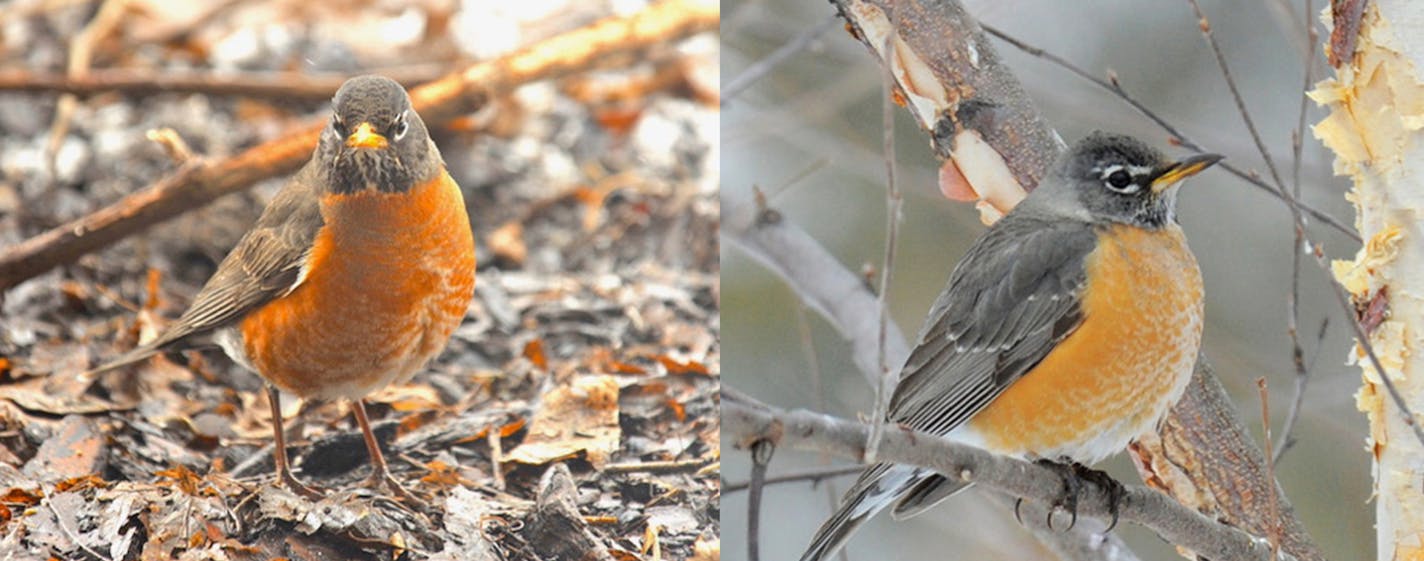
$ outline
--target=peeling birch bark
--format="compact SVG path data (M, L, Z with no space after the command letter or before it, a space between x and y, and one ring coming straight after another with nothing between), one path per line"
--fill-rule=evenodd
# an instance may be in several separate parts
M1330 114L1313 128L1316 136L1336 154L1334 173L1351 178L1354 187L1346 196L1357 208L1356 227L1366 242L1353 261L1335 261L1333 273L1358 303L1386 304L1389 312L1369 336L1371 344L1410 408L1416 412L1424 410L1424 358L1421 335L1424 331L1424 226L1420 222L1424 207L1424 85L1419 70L1424 67L1424 5L1406 0L1375 0L1364 7L1351 55L1331 56L1340 62L1334 78L1321 82L1310 96ZM1369 449L1375 464L1378 560L1417 559L1424 554L1424 449L1401 412L1388 397L1377 372L1357 345L1349 358L1361 366L1363 382L1355 400L1370 422Z
M840 0L835 2L853 33L885 63L887 39L893 39L893 59L889 62L896 84L896 94L930 138L935 154L956 164L980 203L981 221L992 223L1033 189L1058 153L1065 148L1063 141L1044 122L1030 98L999 57L978 24L956 0L885 1L877 0Z

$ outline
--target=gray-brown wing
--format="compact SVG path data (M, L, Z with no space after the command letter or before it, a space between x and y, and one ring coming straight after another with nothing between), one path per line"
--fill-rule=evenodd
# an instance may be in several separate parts
M1006 387L1038 363L1083 321L1081 299L1085 278L1084 260L1096 245L1093 226L1076 221L1050 220L1028 213L1010 213L976 242L952 273L947 288L937 300L902 371L901 381L891 399L889 420L939 435L951 431L998 396Z
M188 309L156 339L94 370L102 371L134 363L160 350L178 347L235 321L250 311L289 291L299 283L302 268L310 252L316 235L323 223L319 206L320 194L313 169L309 165L298 172L269 204L254 226L220 264L217 270L200 291Z

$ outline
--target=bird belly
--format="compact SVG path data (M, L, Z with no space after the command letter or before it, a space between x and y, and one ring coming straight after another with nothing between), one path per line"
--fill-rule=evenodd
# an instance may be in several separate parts
M1189 383L1200 345L1203 319L1203 295L1200 271L1179 227L1173 225L1157 232L1118 226L1106 231L1085 264L1089 281L1083 298L1084 322L1048 354L1044 360L1011 385L967 423L960 436L995 452L1032 458L1069 458L1090 465L1123 449L1134 438L1155 426Z
M277 387L303 397L356 399L389 384L407 381L438 353L462 320L473 293L475 265L474 244L463 199L454 181L443 175L405 193L364 192L344 195L326 195L322 202L324 225L315 240L305 280L288 294L252 312L240 322L243 356L237 362L248 364Z

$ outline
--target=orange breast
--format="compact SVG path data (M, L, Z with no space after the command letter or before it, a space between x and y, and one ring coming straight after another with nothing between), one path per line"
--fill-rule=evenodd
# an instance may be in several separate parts
M462 196L456 183L443 171L440 177L403 194L365 192L349 195L326 195L320 205L325 223L315 240L304 281L287 296L279 298L245 317L239 325L247 358L261 375L278 387L304 397L360 397L387 384L406 381L439 352L462 319L473 293L475 265L474 242Z
M1041 362L969 421L969 428L981 437L985 446L1000 453L1051 458L1067 456L1089 464L1121 450L1134 437L1153 426L1180 395L1188 381L1200 346L1203 314L1203 293L1200 272L1179 228L1174 225L1157 232L1119 226L1107 230L1085 264L1089 280L1083 302L1085 321Z

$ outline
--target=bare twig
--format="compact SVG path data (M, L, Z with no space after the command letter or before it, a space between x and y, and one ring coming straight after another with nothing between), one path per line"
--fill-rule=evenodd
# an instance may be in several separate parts
M1234 102L1246 126L1254 144L1265 163L1278 189L1284 191L1285 187L1281 176L1252 119L1237 85L1233 78L1223 52L1216 40L1208 19L1204 14L1197 0L1187 0L1198 19L1198 26L1205 40L1209 46L1214 56L1218 67L1226 81Z
M179 169L175 173L103 209L15 245L0 253L0 290L4 290L60 264L71 262L83 255L229 193L242 190L260 181L293 171L311 156L325 118L296 131L227 159ZM415 108L428 123L442 123L482 106L489 98L529 82L553 78L588 69L601 60L638 51L717 27L719 10L716 3L703 0L667 0L626 18L610 18L531 45L501 58L475 64L411 91ZM625 57L618 60L636 61L636 57Z
M53 501L47 498L43 502L55 520L56 524L69 540L79 547L86 553L102 561L113 561L108 557L96 551L82 541L76 533L68 526L59 512L53 505ZM52 496L53 492L46 493L46 497Z
M1265 377L1258 377L1256 381L1261 409L1261 419L1263 431L1264 453L1267 472L1274 481L1276 477L1274 458L1272 447L1268 386ZM1279 503L1275 494L1270 494L1269 499L1270 508L1273 512L1272 521L1268 533L1273 557L1279 557L1282 538L1282 530L1280 526Z
M1062 493L1062 476L1052 469L1013 458L994 454L929 434L905 430L887 431L882 445L882 461L925 467L1041 504L1052 504ZM729 388L724 388L723 411L723 430L733 442L753 443L773 441L777 446L819 452L827 452L846 458L859 458L869 428L863 424L805 411L787 411L768 406ZM1245 532L1218 522L1180 504L1161 493L1135 485L1128 487L1118 510L1121 519L1152 529L1169 542L1211 559L1270 559L1269 548ZM1107 490L1096 485L1085 485L1078 497L1077 513L1101 519L1109 516L1112 501ZM1278 559L1295 559L1284 552Z
M692 458L694 459L680 460L652 461L618 464L607 464L602 470L606 473L673 473L687 471L694 471L703 467L714 461L707 458Z
M763 438L755 441L749 446L753 462L750 477L748 503L749 512L748 521L748 561L759 561L759 533L760 509L767 468L775 451L776 445L772 440Z
M728 81L722 90L720 105L725 107L727 103L792 56L807 47L829 30L834 28L840 19L833 15L817 25L805 30L761 60L751 65L740 74Z
M1309 360L1304 365L1304 374L1296 376L1294 380L1293 399L1282 428L1281 433L1275 446L1273 461L1278 464L1285 453L1289 449L1295 444L1296 440L1293 436L1293 432L1298 422L1300 411L1302 407L1307 384L1310 378L1309 374L1313 369L1318 358L1326 335L1329 323L1329 317L1322 320L1315 342L1315 348Z
M70 77L81 77L89 72L96 43L111 33L120 20L127 7L128 0L105 0L92 20L71 40L66 69ZM73 95L64 95L59 99L45 150L45 162L52 186L57 182L56 158L62 142L67 135L74 111L78 108L78 98Z
M501 436L499 430L490 430L487 437L487 440L490 447L490 456L491 472L494 478L492 485L495 489L502 491L506 490L506 482L503 473L503 453Z
M1302 254L1309 249L1304 230L1296 224L1291 248L1292 262L1292 272L1291 289L1287 299L1288 312L1287 329L1292 344L1291 355L1295 369L1294 398L1272 460L1278 463L1284 452L1293 444L1290 435L1293 430L1303 398L1309 374L1299 336L1299 301ZM1308 48L1304 68L1304 75L1296 126L1291 135L1293 159L1292 166L1292 195L1298 202L1301 198L1302 188L1300 178L1303 144L1302 139L1309 100L1307 93L1313 82L1313 66L1315 59L1317 35L1313 19L1314 14L1312 0L1306 0L1304 23ZM1322 324L1321 335L1322 340L1327 324Z
M865 462L874 463L880 438L883 432L889 406L890 394L898 381L899 363L892 369L886 358L886 343L889 319L889 314L886 303L892 282L899 228L899 222L903 198L897 187L896 176L896 155L894 139L895 86L890 64L884 66L884 90L882 102L882 142L886 176L886 239L878 295L878 303L880 311L877 345L877 352L880 381L875 387L875 403L871 419L873 424L867 444ZM888 58L893 60L895 47L891 38L887 38L884 48ZM893 12L891 18L892 27L898 22Z
M1110 92L1169 134L1182 146L1193 151L1201 153L1209 151L1180 131L1177 127L1158 115L1126 91L1113 75L1107 81L1097 77L1061 57L1029 44L992 26L984 25L983 29L987 33L1034 57L1040 58L1064 69L1077 76ZM1283 196L1271 186L1251 172L1242 169L1224 160L1216 165L1258 189L1279 199ZM1362 241L1355 230L1326 213L1302 203L1297 203L1301 209L1338 232L1357 242Z
M807 482L816 484L828 479L848 475L857 474L863 470L865 466L855 465L856 466L825 467L775 476L768 476L763 481L763 485L771 485L800 482ZM749 489L750 481L734 481L723 483L720 491L724 494L740 492Z
M194 153L189 146L177 132L170 128L165 127L147 131L146 138L158 144L175 164L181 165L186 163L194 157Z

